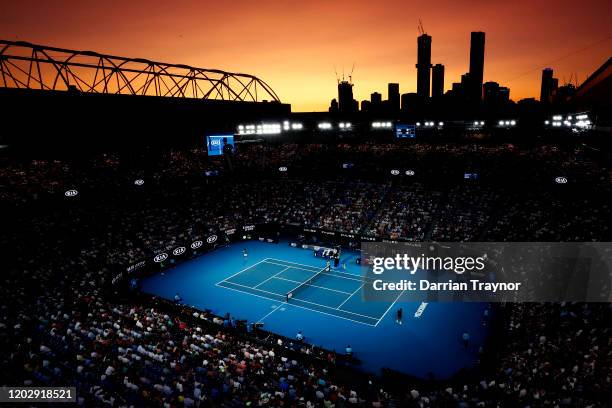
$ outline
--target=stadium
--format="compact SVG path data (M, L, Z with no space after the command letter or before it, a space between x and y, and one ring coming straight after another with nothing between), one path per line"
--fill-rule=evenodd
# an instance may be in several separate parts
M0 402L11 406L190 407L606 407L612 399L610 303L612 297L611 248L612 158L610 104L610 58L567 96L557 100L491 105L469 99L474 75L461 95L458 88L440 99L409 96L375 107L375 98L355 110L351 80L338 80L338 99L326 112L296 112L273 88L274 83L250 74L18 41L0 40L0 98L5 126L0 138L3 261L0 312Z

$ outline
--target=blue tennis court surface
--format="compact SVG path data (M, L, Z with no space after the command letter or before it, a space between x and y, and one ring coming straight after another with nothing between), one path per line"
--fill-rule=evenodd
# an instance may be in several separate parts
M186 262L174 268L144 280L142 286L144 291L170 299L178 292L185 303L199 309L209 309L219 316L229 312L234 318L264 323L264 329L292 338L301 330L309 343L342 352L349 343L366 371L378 373L383 366L420 377L432 374L439 378L449 377L460 369L474 365L478 356L478 347L484 343L486 329L481 322L485 305L474 303L429 303L417 318L415 313L421 304L404 301L401 292L394 301L363 301L361 294L362 286L367 283L360 275L360 267L353 262L357 254L344 252L341 261L346 263L346 268L325 270L325 261L313 256L312 251L291 247L287 243L273 244L252 241L231 245ZM468 332L471 338L469 347L465 349L461 339L462 332ZM396 312L401 306L405 314L401 325L396 322ZM249 255L243 258L242 249L247 249Z
M267 258L243 270L216 284L223 287L273 300L288 301L293 306L367 325L376 326L390 309L393 303L377 302L362 302L360 291L364 284L363 278L341 271L321 269L313 266L275 259Z

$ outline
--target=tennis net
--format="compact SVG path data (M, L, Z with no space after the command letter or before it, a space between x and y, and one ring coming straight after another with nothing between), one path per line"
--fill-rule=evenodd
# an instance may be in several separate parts
M314 275L294 288L286 294L286 300L288 303L290 299L292 299L296 292L304 287L312 284L314 280L315 280L319 277L325 273L330 271L330 266L328 265L323 269L319 271Z

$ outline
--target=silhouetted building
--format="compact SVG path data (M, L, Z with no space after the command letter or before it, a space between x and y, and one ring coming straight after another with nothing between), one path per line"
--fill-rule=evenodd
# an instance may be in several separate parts
M369 112L371 109L371 102L368 100L362 100L360 110L363 112Z
M461 84L460 82L461 88L461 92L463 97L468 97L470 89L471 84L470 73L466 73L461 76Z
M554 93L553 102L557 104L561 104L566 103L569 99L573 97L576 92L576 87L572 84L569 84L558 87L555 94Z
M552 102L553 96L556 92L558 84L558 80L553 77L553 68L545 68L542 72L541 88L540 97L540 102L547 104L549 104Z
M338 112L339 108L337 100L335 98L331 100L331 103L329 108L329 112L334 113Z
M382 96L381 94L377 92L372 92L371 95L370 102L371 100L372 105L380 105L382 101Z
M498 83L494 82L486 82L483 86L483 102L486 106L493 107L497 107L508 104L510 100L510 89L506 87L500 87Z
M356 111L355 107L356 101L354 101L352 87L353 89L353 84L347 81L340 81L338 84L338 111L342 113L347 113Z
M499 90L499 104L502 105L508 104L510 101L510 89L507 87L500 87Z
M469 76L470 84L469 89L467 92L469 98L473 101L480 101L482 98L482 92L484 68L485 38L485 32L471 32L470 53L470 61Z
M444 65L440 64L435 64L432 69L432 83L431 92L433 98L441 97L444 93Z
M414 112L418 110L419 106L420 98L417 93L406 93L401 95L401 111L406 113L409 112Z
M493 106L498 104L499 99L500 87L497 82L486 82L483 86L483 101L485 105Z
M388 83L388 110L394 113L400 111L400 102L399 83Z
M417 93L421 98L426 99L430 97L430 81L431 59L431 47L432 37L426 34L423 34L418 37L417 41L418 47L417 62L416 66L417 70Z

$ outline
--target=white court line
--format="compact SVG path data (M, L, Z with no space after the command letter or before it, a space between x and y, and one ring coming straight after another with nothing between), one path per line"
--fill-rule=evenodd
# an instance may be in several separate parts
M336 308L337 310L341 310L340 308L354 295L363 287L365 283L362 283L361 286L360 286L348 297L338 306Z
M278 299L271 299L268 297L255 294L249 292L220 285L222 283L239 286L260 292L270 294L274 296L284 296L281 294L243 285L228 280L233 277L254 267L264 262L286 267L286 269L290 268L299 269L315 273L321 270L318 267L314 266L270 258L264 258L258 262L230 276L214 285L217 286L258 297L272 301L278 302ZM355 322L373 327L376 327L392 306L392 304L382 317L374 325L334 314L328 313L307 307L296 305L292 303L287 303L294 307L312 311L334 317ZM371 316L361 314L342 309L335 309L331 307L317 303L295 298L294 301L306 303L332 310L338 310L342 312L372 320L376 320L376 318ZM355 291L358 291L365 283L357 275L336 271L335 273L321 272L323 274L338 278L362 282L362 285ZM315 269L316 270L309 270L302 268L292 267L286 264L300 265ZM338 307L342 306L355 292L354 292ZM271 261L278 261L284 263L280 264ZM323 289L334 290L329 288L319 287ZM337 291L346 294L350 294L347 292ZM277 277L273 276L273 278L280 279ZM346 277L339 275L347 275Z
M352 277L339 276L339 275L335 273L325 272L321 272L321 274L326 275L333 277L361 282L362 282L362 279L361 279L355 275L351 275ZM291 266L290 267L290 268L315 273L322 270L324 268L317 270L319 271L313 271L302 268ZM281 266L287 266L289 265L280 264L269 261L265 263L273 264Z
M366 276L357 275L345 272L335 270L332 275L341 278L357 280L362 281L364 280L372 282L377 279ZM267 258L269 263L275 264L272 261L284 262L285 263L303 266L314 268L318 270L322 269L315 266L298 263L272 258ZM302 268L294 268L298 269L307 270ZM288 266L284 265L280 264L280 266ZM347 275L345 276L337 276L339 275Z
M348 295L351 295L351 293L321 286L310 284L306 284L303 286L311 286L317 288L340 293ZM271 278L297 283L300 285L304 283L305 282L301 282L284 278L278 277L276 276Z
M394 305L401 296L403 295L404 291L405 290L401 291L399 295L387 309L383 315L382 315L378 321L375 326L377 326L380 322L386 315L389 311Z
M292 298L292 301L297 301L311 304L326 308L332 310L338 310L334 308L333 307L324 305L317 303L308 301L301 299L296 298ZM370 316L361 314L358 313L345 310L341 310L342 312L347 313L358 316L374 320L378 319L375 317Z
M256 323L260 323L272 314L277 311L281 307L282 303L278 304L273 310L268 313L256 322Z
M277 273L272 276L261 282L252 288L256 289L259 286L272 279L275 278L275 277L288 269L292 268L288 266L286 268Z
M349 318L328 313L302 306L296 305L292 303L286 303L286 305L322 314L336 318L342 319L368 326L373 327L377 327L373 324L367 323L361 321L355 320ZM249 295L258 297L269 301L273 301L272 299L259 295L243 291L243 290L233 288L219 285L220 284L215 284L215 286L218 286L224 289L230 290ZM232 284L230 281L225 283Z
M271 258L267 258L267 259L272 261L283 262L289 264L297 265L302 266L313 268L317 270L319 270L323 269L317 266L316 266L304 264L293 262L283 260L279 259ZM286 266L288 265L284 265L282 266Z
M226 281L231 278L256 266L257 265L270 259L271 258L266 258L248 267L243 269L236 273L235 273L219 282L218 283L225 281Z
M266 291L261 289L255 289L252 287L232 282L225 282L227 284L234 285L253 290L266 293L272 294L276 296L284 296L284 295L273 292ZM332 310L336 310L335 308L317 303L308 301L302 299L292 298L293 301L297 301L314 305L321 307ZM361 314L345 310L341 310L342 312L374 320L378 319L375 317ZM244 291L247 293L249 292ZM308 309L311 310L313 309Z
M280 296L283 297L286 295L260 289L252 288L254 287L239 284L234 282L226 281L222 281L215 285L218 285L222 283L239 286L260 292L271 294L276 296ZM272 300L278 301L279 300L271 299Z

